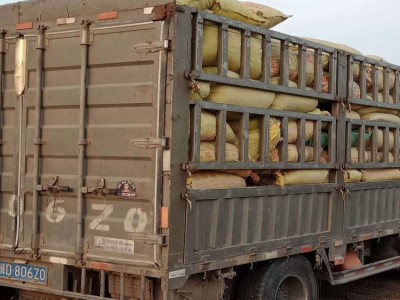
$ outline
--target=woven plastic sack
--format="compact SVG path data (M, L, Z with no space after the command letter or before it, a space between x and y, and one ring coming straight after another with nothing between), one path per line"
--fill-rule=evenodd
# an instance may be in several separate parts
M363 174L362 181L365 182L387 181L394 180L399 180L400 178L400 170L398 169L372 169L368 170L361 170L362 174Z
M249 124L249 147L248 152L249 156L249 160L253 162L258 162L260 155L260 128L261 124L260 120L256 118L251 118ZM269 142L270 160L273 160L273 151L279 143L281 134L280 123L276 118L270 118L269 129ZM240 125L239 121L234 121L229 123L230 124L238 139L239 140L240 129Z
M377 152L376 162L381 163L379 162L384 162L384 157L382 152ZM393 153L389 152L388 155L388 162L390 163L394 162L394 158ZM368 155L368 161L366 162L372 162L372 152L371 150L367 150L366 152Z
M177 5L186 6L192 7L201 10L206 10L211 8L214 3L214 0L177 0Z
M276 184L282 187L289 185L317 184L320 184L329 182L329 170L290 170L288 171L281 171L275 173L275 184Z
M371 113L361 116L361 120L378 121L393 123L400 124L400 117L396 116L396 115L381 113Z
M275 93L254 89L239 87L235 86L221 85L218 84L211 87L211 91L209 95L206 100L210 102L241 106L245 106L268 109L273 102L275 97Z
M298 162L299 160L299 153L297 147L297 145L292 144L288 144L288 162ZM313 155L314 151L314 149L313 148L309 146L305 146L305 162L312 162L314 159Z
M280 11L274 8L257 3L251 2L244 2L242 3L246 6L254 13L265 21L261 26L269 29L277 25L286 20L291 16L286 15Z
M354 147L352 147L351 150L351 164L352 162L354 164L359 163L359 153L358 148ZM368 162L370 158L369 159L369 154L366 150L365 152L365 161L367 161Z
M215 142L202 142L200 146L200 161L205 163L210 162L215 162L216 160L216 151ZM235 162L239 160L239 149L234 145L227 143L226 144L226 156L225 161L228 162Z
M207 98L210 93L210 88L211 90L210 83L204 82L191 82L190 85L190 99L196 101L201 101Z
M298 122L295 120L289 120L288 125L288 143L296 143L297 140L299 135L298 134ZM314 130L314 123L311 121L306 121L305 124L305 142L306 142L312 139Z
M284 15L283 13L275 9L262 5L254 3L248 3L240 2L236 0L215 0L214 4L211 9L215 14L253 25L260 26L266 28L271 28L287 19L289 16Z
M361 118L359 113L358 113L355 111L346 110L346 118L349 119L357 119L359 120Z
M218 50L218 28L213 24L208 24L204 26L203 45L203 66L217 66ZM229 29L228 36L228 69L235 72L239 73L241 65L241 33L237 30ZM257 80L261 77L261 60L262 56L261 39L252 37L250 43L250 78Z
M302 37L304 39L330 47L335 48L346 51L352 54L361 55L363 54L359 51L353 48L343 44L331 42L329 41L318 39L306 37ZM354 64L353 73L355 82L356 81L358 81L359 77L360 70L358 64ZM327 69L327 66L324 68Z
M246 187L246 182L244 178L236 175L219 172L197 172L187 179L187 187L190 189L202 190L215 189L220 189L241 188Z
M318 104L318 100L311 98L301 96L286 94L276 94L276 95L270 109L275 110L287 111L307 113L315 109Z
M344 178L346 183L351 183L360 182L362 178L362 173L360 171L356 170L348 170L344 172Z
M383 91L384 85L383 79L384 75L384 71L382 67L378 67L377 76L378 74L377 83L378 87L378 91ZM372 88L372 66L369 64L367 64L367 90L371 90ZM393 88L395 84L395 74L393 71L389 71L389 89ZM382 62L386 62L386 60L379 56L373 55L366 55L366 57Z
M215 115L209 112L203 111L201 117L201 142L211 142L216 140L216 132L217 120ZM226 142L229 143L236 144L237 142L236 137L231 127L227 123L226 128Z
M383 140L384 134L382 129L378 129L376 138L377 142L377 149L380 150L383 148ZM392 150L394 147L394 133L390 131L389 134L389 143L388 141L389 150ZM372 139L370 139L366 141L366 145L367 149L368 149L372 148ZM371 131L370 134L373 135L373 131Z

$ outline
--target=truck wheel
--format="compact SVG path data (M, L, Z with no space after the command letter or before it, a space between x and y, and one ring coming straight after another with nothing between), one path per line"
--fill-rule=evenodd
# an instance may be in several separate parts
M297 256L292 258L276 260L272 262L259 265L254 270L249 272L247 278L240 288L238 299L243 300L314 300L318 299L318 288L316 278L310 263L307 259L301 256Z

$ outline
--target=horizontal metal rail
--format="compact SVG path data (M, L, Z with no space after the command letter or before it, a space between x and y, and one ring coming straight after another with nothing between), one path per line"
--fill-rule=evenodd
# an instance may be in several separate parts
M277 92L287 93L326 100L336 101L337 49L306 40L254 26L205 12L200 12L193 10L194 19L193 34L194 40L193 63L190 75L192 79L232 85ZM216 64L218 71L216 75L203 73L204 35L206 25L218 29L217 48L218 57ZM261 64L261 73L260 78L251 78L252 48L252 43L258 39L260 45L261 56L259 62L252 62ZM234 51L240 53L240 67L239 78L231 78L227 76L229 65L229 54ZM279 59L279 85L271 85L272 48L275 44L278 49L275 59ZM298 77L297 88L290 88L289 82L290 72L289 68L291 56L296 56L298 62L294 76ZM323 78L323 67L322 62L324 57L328 57L329 65L329 77L327 94L322 92ZM228 45L232 34L240 35L240 47L233 49ZM314 67L312 71L313 82L306 84L310 71L307 67L307 62L313 61ZM314 90L306 90L306 85Z
M276 111L258 108L244 107L204 102L191 102L191 125L190 144L191 148L190 159L188 166L188 170L201 170L270 169L331 169L335 168L336 155L335 147L336 141L336 119L330 116L326 116L282 111ZM215 155L215 162L201 162L201 135L200 130L202 123L202 111L213 112L217 117ZM238 113L240 128L237 134L239 153L239 160L234 162L226 160L226 139L227 115L231 113ZM252 118L259 120L259 146L258 161L249 161L249 123ZM271 140L270 133L270 122L272 118L280 121L280 134L278 146L279 155L279 161L271 160L270 145ZM289 121L295 121L297 125L297 139L295 143L298 154L298 159L296 162L290 161L288 156L289 134ZM313 157L311 161L306 161L306 122L313 122ZM320 138L323 123L326 124L328 137L328 161L321 163L321 156L322 148Z
M355 120L347 119L346 146L346 161L348 166L353 169L374 168L399 168L400 164L399 158L400 150L400 137L400 124L397 124L375 121ZM357 148L358 152L358 156L356 160L352 155L352 148ZM382 131L382 146L378 145L378 139L379 131ZM358 139L356 146L352 140L354 134L358 134ZM390 135L393 135L393 147L390 147ZM366 158L366 152L368 149L371 153L371 157ZM367 145L366 137L370 138ZM391 153L393 157L393 162L390 158Z

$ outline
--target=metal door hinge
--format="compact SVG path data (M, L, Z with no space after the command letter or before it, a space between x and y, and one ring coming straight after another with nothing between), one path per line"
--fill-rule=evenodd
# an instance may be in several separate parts
M154 53L162 51L167 51L171 49L171 41L169 40L165 40L161 41L154 41L143 43L138 44L134 46L134 50L137 52L142 53Z
M160 148L164 149L169 147L169 139L167 138L139 138L137 139L132 139L131 141L131 145L140 148L151 149Z

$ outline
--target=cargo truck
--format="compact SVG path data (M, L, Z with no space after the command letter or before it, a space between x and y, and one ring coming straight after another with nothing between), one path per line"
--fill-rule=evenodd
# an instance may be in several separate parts
M338 285L399 267L400 202L398 195L400 181L396 179L349 183L345 176L352 170L399 170L399 124L382 120L354 120L346 117L346 111L360 107L395 113L399 111L399 66L339 49L179 5L171 0L36 0L0 6L0 140L1 144L0 285L18 289L22 299L317 299L319 278ZM315 99L331 115L320 115L192 100L190 88L200 82ZM329 177L321 183L278 186L249 184L240 188L204 189L191 188L187 181L197 172L234 170L270 171L276 170L328 170ZM215 160L210 162L201 161L201 120L203 110L216 114ZM203 39L206 23L218 29L216 73L203 72ZM231 115L236 116L239 126L238 142L239 159L228 162L225 155L226 129ZM280 121L279 161L270 161L268 125L272 117ZM254 116L261 122L258 160L249 160L249 122ZM256 81L251 77L251 43L255 36L261 41L261 75ZM280 45L279 82L271 84L271 43ZM289 163L289 122L296 121L298 132L296 147L299 159ZM306 122L314 124L312 160L305 160ZM240 52L240 69L238 77L228 76L230 51ZM297 51L297 87L290 86L290 51ZM229 29L239 32L241 49L229 48ZM309 53L314 64L312 87L307 82L307 58ZM321 134L327 132L326 147L329 151L325 161L321 163ZM327 90L323 93L324 57L329 60ZM360 96L354 97L352 81L357 68ZM379 74L383 74L382 101L373 101L379 94ZM349 260L354 254L359 265L352 266ZM354 132L358 133L357 142L351 140ZM351 157L355 146L357 159ZM373 137L365 136L368 128Z

